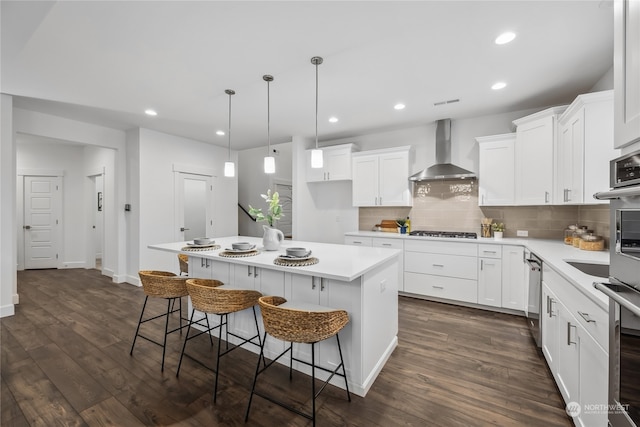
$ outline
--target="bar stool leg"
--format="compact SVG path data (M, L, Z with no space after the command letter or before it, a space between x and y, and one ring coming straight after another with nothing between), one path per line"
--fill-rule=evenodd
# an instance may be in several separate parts
M186 344L189 338L189 335L191 326L195 312L195 309L192 309L192 314L191 314L189 323L187 331L183 345L179 362L176 373L176 377L180 376L179 375L180 370L186 346Z
M215 382L213 396L213 402L216 403L219 371L220 358L222 341L221 339L222 335L222 325L227 323L228 319L227 318L227 314L221 314L220 317L219 337L217 353L215 376ZM228 325L227 328L227 336L226 334L227 340L227 349L228 347Z
M311 343L311 357L312 361L311 365L312 373L312 423L313 427L315 427L316 423L316 401L315 403L316 398L315 387L315 343Z
M167 311L165 325L165 330L163 343L162 348L163 346L163 351L162 360L161 371L165 370L164 369L164 367L166 348L166 344L168 332L168 327L171 309L171 299L167 299Z
M348 399L349 402L351 402L350 392L349 390L345 366L342 353L341 348L339 337L339 334L336 334L336 337L340 359L345 381L345 385Z
M257 362L256 369L253 382L249 400L245 417L245 422L248 421L252 400L255 390L257 380L260 370L260 359L264 360L264 349L266 342L267 335L266 330L263 335L261 348L259 357ZM266 370L266 365L265 368Z
M144 313L148 299L148 294L145 298L140 316L136 331L131 348L130 353L130 355L132 355L136 341L137 338L139 333L140 325L141 325Z

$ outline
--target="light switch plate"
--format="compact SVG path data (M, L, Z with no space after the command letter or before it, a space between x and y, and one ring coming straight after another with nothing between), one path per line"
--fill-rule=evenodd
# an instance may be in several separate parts
M517 230L517 237L528 237L528 230Z

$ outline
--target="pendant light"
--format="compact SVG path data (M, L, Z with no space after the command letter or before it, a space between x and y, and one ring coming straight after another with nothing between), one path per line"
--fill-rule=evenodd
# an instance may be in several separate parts
M264 170L265 174L275 174L275 158L271 155L270 140L270 93L269 89L270 87L270 83L274 78L270 75L263 75L263 80L267 82L267 126L268 146L267 155L264 159Z
M224 177L235 177L235 164L231 160L231 148L230 150L231 144L231 96L235 94L235 90L228 89L224 92L229 95L229 108L228 113L229 117L228 130L228 159L224 165Z
M322 64L323 60L322 57L315 56L311 58L311 63L315 65L316 72L315 103L315 149L312 149L311 154L311 168L323 168L323 152L318 147L318 65Z

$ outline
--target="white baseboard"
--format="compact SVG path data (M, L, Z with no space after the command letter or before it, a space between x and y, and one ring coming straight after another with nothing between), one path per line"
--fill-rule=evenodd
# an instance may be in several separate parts
M4 317L13 316L15 313L15 309L13 304L9 304L11 305L5 305L0 307L0 318Z
M20 304L19 303L19 293L18 295L17 293L12 296L12 301L14 305Z

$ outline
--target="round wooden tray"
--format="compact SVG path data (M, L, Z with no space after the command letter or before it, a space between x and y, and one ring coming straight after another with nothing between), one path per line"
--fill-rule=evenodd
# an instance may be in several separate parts
M307 266L317 264L319 261L319 259L315 257L312 257L308 259L301 260L289 259L278 257L274 258L274 264L281 266L289 266L293 267L300 266Z
M230 251L221 251L218 256L225 257L233 258L240 257L249 257L257 255L260 252L256 249L253 250L248 252L246 252L238 253Z
M193 252L200 251L205 251L216 250L221 248L221 246L217 244L212 244L214 245L202 246L203 247L186 246L181 248L182 251L195 251Z

